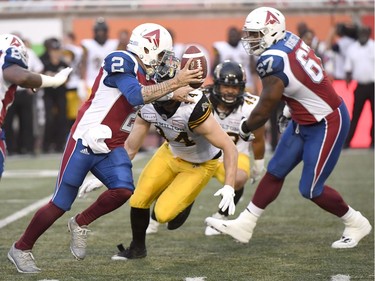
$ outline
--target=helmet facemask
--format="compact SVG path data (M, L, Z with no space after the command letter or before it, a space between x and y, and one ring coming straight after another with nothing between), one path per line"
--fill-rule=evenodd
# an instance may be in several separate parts
M176 57L174 56L174 52L165 50L165 51L160 54L159 53L159 58L162 54L162 58L152 65L151 66L155 71L155 75L156 75L163 80L167 75L169 78L173 78L175 75L176 71L179 67L180 63L180 60Z
M243 100L246 81L245 73L243 68L240 64L229 61L224 61L215 68L214 75L214 83L212 96L211 100L215 109L219 103L224 104L231 112L237 108L241 104ZM222 86L227 86L224 92L222 89Z
M268 29L266 28L261 29L263 30L243 30L243 36L241 39L242 44L246 52L250 55L259 55L263 52L264 52L267 47L267 45L264 39L264 36L268 33Z

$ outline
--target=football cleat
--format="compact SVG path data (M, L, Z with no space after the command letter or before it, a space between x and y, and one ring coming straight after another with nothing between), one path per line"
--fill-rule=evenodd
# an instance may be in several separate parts
M348 222L344 222L345 228L342 237L331 245L332 248L352 248L356 246L362 238L368 235L371 231L372 227L368 220L359 212L355 211L353 219Z
M150 217L150 221L148 226L146 230L146 234L151 234L156 233L158 232L158 228L160 224L160 223L155 220L151 218Z
M205 235L208 236L213 236L223 234L214 228L210 226L207 226L205 230ZM213 218L224 220L227 220L227 218L226 216L221 214L217 212L218 213L213 214L212 217Z
M68 220L68 229L71 234L70 248L71 252L76 259L78 260L82 260L84 259L86 255L87 240L88 232L91 231L87 229L87 226L79 226L76 221L74 216Z
M15 242L10 249L8 253L8 258L16 267L18 272L23 273L38 273L42 270L36 266L35 260L32 254L31 250L25 251L20 250L15 248Z
M248 243L252 236L258 218L247 210L245 210L239 215L237 219L233 220L224 220L218 219L211 217L206 218L205 223L206 221L207 225L212 227L224 234L230 235L232 237L236 240L241 243Z
M127 248L123 248L125 247L121 244L117 245L117 247L119 251L120 252L110 258L113 260L122 260L137 259L144 258L147 256L147 252L146 248L141 248L134 246L133 242L131 242L130 246Z

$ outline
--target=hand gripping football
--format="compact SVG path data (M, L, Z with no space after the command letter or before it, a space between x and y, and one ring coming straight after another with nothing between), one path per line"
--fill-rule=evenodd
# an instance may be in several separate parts
M193 59L190 64L189 69L195 69L199 67L202 67L203 73L203 77L201 78L206 78L207 76L207 71L208 69L207 64L207 60L204 54L200 49L193 45L187 48L182 56L181 65L181 69L184 68L187 62L190 58L194 58ZM191 87L196 89L202 86L203 83L197 83L193 84L190 84Z

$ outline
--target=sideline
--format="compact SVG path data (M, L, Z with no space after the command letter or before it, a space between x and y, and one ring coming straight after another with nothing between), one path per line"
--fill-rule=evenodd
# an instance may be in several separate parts
M5 226L18 220L46 204L47 204L52 197L53 193L51 195L39 200L28 206L20 210L1 220L0 221L0 229L4 228ZM57 176L58 172L57 170L17 170L19 171L13 170L15 171L10 171L6 173L8 177L29 177L33 178L38 177L53 177ZM134 163L142 160L148 157L154 153L152 152L142 152L137 154L132 162Z

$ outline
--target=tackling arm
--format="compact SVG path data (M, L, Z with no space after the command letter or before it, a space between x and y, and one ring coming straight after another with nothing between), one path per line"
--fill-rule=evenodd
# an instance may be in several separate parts
M237 165L238 152L236 147L234 143L225 131L221 127L212 114L200 125L194 129L194 131L204 136L210 143L219 148L223 151L224 155L223 156L225 171L225 184L233 187L235 184Z
M131 160L133 159L139 150L142 145L145 138L149 130L151 124L145 121L141 118L138 115L135 120L135 122L131 132L125 142L124 146Z

